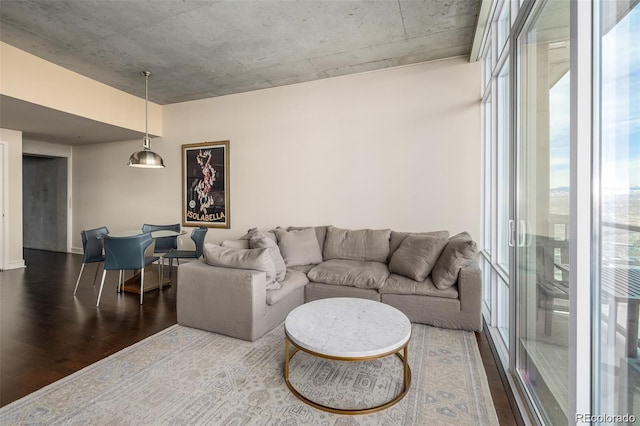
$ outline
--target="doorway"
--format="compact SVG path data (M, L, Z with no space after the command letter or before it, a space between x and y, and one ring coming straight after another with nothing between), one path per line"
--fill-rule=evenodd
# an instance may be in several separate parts
M67 157L48 157L23 155L23 246L27 248L63 252L67 252Z

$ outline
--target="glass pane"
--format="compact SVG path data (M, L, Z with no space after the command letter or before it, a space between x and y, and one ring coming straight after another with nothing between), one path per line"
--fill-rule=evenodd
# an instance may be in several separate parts
M630 414L640 417L640 361L638 357L638 306L640 302L640 41L640 7L637 2L598 2L601 8L598 12L600 34L596 34L595 44L599 44L601 57L595 58L601 80L595 84L599 93L600 145L600 197L599 206L601 225L595 234L599 236L599 270L596 281L600 295L601 305L599 311L600 334L595 340L596 350L599 354L600 365L596 373L600 406L595 409L602 414Z
M517 274L514 287L517 294L518 327L516 337L518 343L516 367L520 378L547 424L567 424L569 403L568 386L569 266L568 249L569 198L569 120L570 116L569 17L570 1L556 0L536 3L536 8L530 15L517 45L518 83L518 121L516 190L518 230L515 270Z
M497 79L497 146L498 150L497 167L497 204L498 236L497 247L498 255L497 259L498 265L502 266L505 272L509 272L509 231L508 227L509 223L509 112L510 105L509 100L509 71L508 62L506 62Z
M491 123L492 119L491 108L492 108L490 100L483 104L483 159L483 182L482 187L483 193L482 200L483 206L482 229L481 242L482 248L490 259L492 239L491 226L492 221L491 216L491 208L492 204L491 200L492 192L491 182L492 170L492 152Z
M491 80L492 68L492 54L491 56L492 48L491 39L489 38L486 44L486 54L484 55L483 66L483 90L487 90L489 86Z
M497 298L498 322L497 326L504 344L508 349L509 335L509 288L506 282L498 278Z
M489 263L485 258L481 256L480 266L482 270L483 300L488 311L490 313L492 308L491 303L491 267Z
M497 34L496 32L498 52L502 52L509 35L510 27L510 0L505 0L502 5L497 23Z

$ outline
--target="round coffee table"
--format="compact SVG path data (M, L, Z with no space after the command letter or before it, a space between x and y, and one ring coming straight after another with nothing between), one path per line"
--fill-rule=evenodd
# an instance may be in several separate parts
M384 409L396 403L404 397L409 389L411 381L411 371L407 361L408 345L411 335L411 325L409 320L402 312L391 306L376 301L354 298L330 298L315 301L299 306L288 315L285 321L285 358L284 379L291 392L304 402L321 410L342 414L362 414L374 412ZM342 361L360 361L376 359L395 354L400 358L403 364L403 387L401 392L391 400L373 407L362 409L346 409L330 407L311 400L298 392L289 379L289 363L299 349L317 357ZM290 345L295 347L290 351Z

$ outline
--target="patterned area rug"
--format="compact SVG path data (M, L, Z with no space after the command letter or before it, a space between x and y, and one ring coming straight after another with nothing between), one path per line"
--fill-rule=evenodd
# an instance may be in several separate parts
M153 425L201 424L214 425L498 425L497 419L474 334L470 332L440 329L413 323L409 354L412 377L411 388L405 397L394 406L373 414L350 416L327 413L304 404L289 391L283 379L284 353L284 332L281 325L254 343L176 325L0 409L0 424ZM372 361L352 363L319 359L299 351L292 360L290 378L302 394L319 402L346 408L379 404L398 394L402 383L401 362L395 355Z

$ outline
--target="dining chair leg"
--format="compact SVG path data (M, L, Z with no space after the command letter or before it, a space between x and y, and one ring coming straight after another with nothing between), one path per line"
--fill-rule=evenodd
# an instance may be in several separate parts
M124 291L124 270L119 270L119 278L118 282L117 293L120 293Z
M96 267L96 271L95 272L93 285L95 286L95 285L97 278L100 267L101 262L98 262Z
M77 289L83 272L85 265L85 263L83 263L81 267L81 268L75 287L74 292L74 296L76 295Z
M107 270L104 270L103 273L100 287L97 301L96 306L97 308L99 305L100 301L104 283L106 275Z
M140 277L140 302L141 306L143 304L144 286L144 269L142 269Z
M169 279L171 282L172 276L172 272L173 258L170 258L169 261Z

